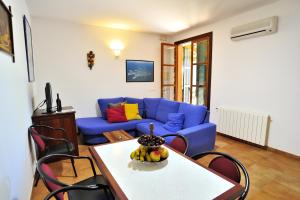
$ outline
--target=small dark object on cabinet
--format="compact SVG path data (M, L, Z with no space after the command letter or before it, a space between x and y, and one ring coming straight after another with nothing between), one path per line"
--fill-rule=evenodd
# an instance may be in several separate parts
M62 111L62 107L60 97L59 99L59 95L57 92L57 100L56 98L57 110L58 112Z
M46 111L47 113L51 113L53 112L52 107L52 91L51 86L49 82L47 82L45 87L45 91L46 105Z

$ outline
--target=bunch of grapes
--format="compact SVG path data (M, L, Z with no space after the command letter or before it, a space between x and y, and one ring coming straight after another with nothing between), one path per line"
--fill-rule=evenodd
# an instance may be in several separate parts
M165 143L165 142L164 138L158 136L150 135L143 135L138 139L138 143L145 146L159 146Z

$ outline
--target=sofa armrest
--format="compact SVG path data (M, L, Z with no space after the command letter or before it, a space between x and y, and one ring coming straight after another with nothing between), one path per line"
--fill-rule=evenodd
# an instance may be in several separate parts
M187 156L193 156L198 154L204 151L208 151L213 149L214 147L216 135L216 125L212 123L204 123L199 125L191 127L178 131L177 133L182 135L186 137L188 141L189 145Z

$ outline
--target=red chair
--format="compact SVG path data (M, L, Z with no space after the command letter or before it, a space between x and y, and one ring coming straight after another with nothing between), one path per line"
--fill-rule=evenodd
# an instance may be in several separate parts
M241 181L241 175L240 170L242 171L245 178L245 183L244 190L243 194L239 197L240 200L245 199L248 193L250 185L250 179L247 171L243 164L236 159L229 155L224 153L218 152L204 152L192 157L194 160L198 160L198 159L208 155L218 155L217 157L213 158L210 162L208 167L234 181L238 183L242 182Z
M170 137L174 137L174 139L167 145L169 146L180 152L184 154L186 154L188 149L188 142L186 138L182 135L178 134L168 134L160 136L164 138Z
M67 192L69 200L85 200L83 199L91 200L114 199L114 198L107 185L105 180L101 175L97 175L95 169L92 159L90 157L82 156L76 156L60 154L52 154L54 155L49 155L42 158L37 162L37 169L43 181L47 188L50 192L45 199L49 199L54 196L58 200L64 200L64 193ZM89 161L93 174L93 176L71 185L59 181L55 175L50 167L46 164L49 160L56 159L62 159L60 158L67 159L65 158L80 159L86 159Z
M60 131L65 135L66 135L65 130L61 128L54 128L49 126L43 125L33 125L28 128L28 131L35 143L36 154L37 160L45 156L53 154L63 154L74 155L75 153L75 149L74 144L64 138L53 138L42 135L37 131L37 128L43 128L48 129L52 131ZM71 157L70 159L72 164L73 170L76 177L77 177L77 174L75 166L74 159ZM39 177L39 175L36 171L35 176L35 187L38 183ZM50 145L49 142L52 142L50 141L58 143L56 144Z

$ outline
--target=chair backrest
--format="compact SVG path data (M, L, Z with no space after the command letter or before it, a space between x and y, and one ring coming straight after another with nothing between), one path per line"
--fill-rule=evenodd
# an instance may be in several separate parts
M183 136L179 134L167 134L162 136L160 136L164 138L169 137L174 137L174 139L170 142L169 146L180 152L184 154L186 154L188 147L188 143L187 139Z
M210 162L208 167L219 173L232 180L238 183L240 183L241 179L240 168L243 173L245 178L245 188L243 193L240 197L239 199L245 199L248 193L250 185L250 179L247 171L245 167L238 160L227 154L219 152L205 152L199 154L195 156L193 156L193 159L196 160L203 157L207 155L218 155L217 157L213 158Z
M39 159L37 163L37 171L39 172L40 176L48 190L51 192L61 189L63 187L68 186L68 185L59 181L58 180L53 171L49 166L50 165L46 164L49 160L52 160L56 158L56 156L61 156L58 154L53 154L51 155L45 156ZM62 192L55 195L55 196L57 200L62 200L64 199L64 195Z
M218 156L211 161L209 165L209 168L213 169L213 170L218 172L230 179L236 181L234 182L240 183L241 177L240 171L239 170L236 164L227 158L222 156Z
M45 143L38 132L37 132L35 128L31 127L29 129L30 134L37 146L39 151L40 151L40 153L45 151L46 147L46 144Z
M65 183L59 181L55 175L52 170L46 163L47 163L52 160L63 159L84 159L89 161L94 177L95 179L97 175L93 162L93 161L90 157L86 156L76 156L65 154L51 154L43 157L38 160L37 165L37 169L43 181L47 188L47 189L52 193L48 195L46 199L50 199L53 196L55 196L57 200L63 200L64 198L64 192L66 192L69 190L88 190L101 189L105 189L106 193L107 185L98 184L96 185L69 185ZM91 199L89 198L82 198L85 199Z
M40 168L44 176L41 175L46 186L50 192L52 192L62 188L63 187L47 179L45 175L46 175L51 178L55 180L57 180L57 178L50 167L47 164L43 163L42 163ZM59 193L55 195L56 199L60 200L64 200L64 195L63 193Z

